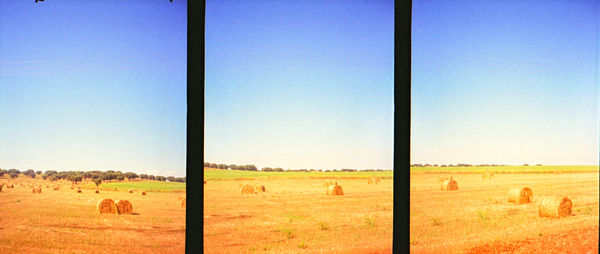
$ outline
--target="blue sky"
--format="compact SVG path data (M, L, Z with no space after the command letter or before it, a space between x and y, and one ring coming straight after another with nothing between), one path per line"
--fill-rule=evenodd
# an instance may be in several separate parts
M412 42L411 163L488 163L505 164L540 163L550 165L598 165L598 130L599 20L599 5L597 1L422 1L413 1Z
M239 164L254 164L259 168L266 167L330 169L339 168L367 169L372 168L391 169L393 165L393 104L394 24L393 1L206 1L205 91L205 161L216 163Z
M186 136L186 92L187 16L186 3L181 1L47 1L34 4L34 1L0 1L0 115L0 168L10 168L44 170L118 170L169 176L185 176Z

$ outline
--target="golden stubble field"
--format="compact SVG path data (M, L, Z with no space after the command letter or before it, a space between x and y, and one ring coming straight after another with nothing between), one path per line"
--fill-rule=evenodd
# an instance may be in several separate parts
M566 246L559 252L576 253L582 251L587 254L591 245L596 247L590 250L596 254L598 243L597 235L598 225L599 201L598 172L590 173L542 174L497 174L491 179L482 179L482 174L451 174L458 183L459 191L441 191L438 177L448 174L420 173L412 173L410 191L410 253L458 253L473 252L473 248L484 245L510 246L512 250L527 253L533 251L526 248L519 250L518 241L531 238L522 242L534 244L537 239L568 232L574 232L581 229L592 234L574 241L560 237L552 238L551 246ZM573 202L573 215L563 218L538 217L538 201L545 196L568 196ZM527 187L533 189L533 203L518 205L507 202L507 194L510 188Z
M70 189L71 183L62 182L60 189L56 191L51 188L53 184L42 180L20 176L16 181L24 183L25 187L15 184L13 189L2 188L0 195L0 253L185 253L185 208L181 207L180 197L185 196L185 193L162 192L150 192L143 197L139 191L132 193L124 191L101 191L98 195L91 189L82 189L82 194ZM133 206L134 215L101 214L97 212L96 205L101 198L122 199L129 200ZM31 183L43 183L41 194L32 194ZM2 178L0 182L15 182L15 180ZM46 189L46 183L51 187Z
M393 179L382 179L380 184L368 184L366 179L337 179L338 184L343 186L344 196L326 196L326 189L323 185L325 179L298 178L281 178L279 179L245 180L221 180L209 181L204 186L204 253L391 253L393 232ZM242 195L238 185L242 183L265 185L266 191L254 195Z

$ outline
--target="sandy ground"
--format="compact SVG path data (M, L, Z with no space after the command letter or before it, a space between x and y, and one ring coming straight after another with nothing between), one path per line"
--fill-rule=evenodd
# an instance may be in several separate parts
M83 189L81 194L69 188L71 184L63 183L58 192L43 185L41 194L33 194L30 184L43 181L18 177L24 186L16 183L14 189L3 188L0 194L0 253L185 253L185 210L178 199L186 193L149 192L144 197L138 192L130 193L123 191L101 191L98 195L89 189ZM122 199L132 202L134 215L99 214L96 210L96 205L101 198ZM3 177L0 182L16 182Z
M337 179L344 191L344 196L327 196L323 179L273 179L245 181L236 180L209 181L204 187L204 253L392 253L393 219L393 179L383 179L380 184L368 184L366 179ZM260 184L266 186L266 192L255 195L241 195L239 183Z
M495 253L502 252L535 253L543 245L545 253L597 253L598 243L599 196L598 173L540 174L497 174L493 179L482 179L481 174L452 174L453 178L458 182L459 191L441 191L438 179L443 174L411 173L410 228L410 253ZM547 218L538 216L538 201L545 196L567 196L573 201L573 215L565 218ZM507 201L507 194L510 188L527 187L533 189L533 203L516 205Z

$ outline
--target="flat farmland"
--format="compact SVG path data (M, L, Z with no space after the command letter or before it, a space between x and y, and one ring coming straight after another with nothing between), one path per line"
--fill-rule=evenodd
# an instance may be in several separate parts
M393 178L382 179L380 184L368 184L367 179L362 177L351 178L353 172L344 172L346 178L335 179L343 188L344 196L326 196L326 189L323 185L326 179L305 177L264 177L249 179L208 180L204 187L204 253L382 253L391 253L393 232ZM266 192L242 195L239 185L244 183L265 185ZM215 173L205 170L205 177Z
M598 243L599 195L597 166L595 172L563 173L512 173L496 174L490 179L482 179L482 173L432 173L412 172L410 183L410 253L496 253L500 252L529 253L539 252L542 247L545 253L597 253ZM564 218L538 217L538 202L544 196L568 196L573 204L572 215ZM527 187L533 189L533 202L519 205L507 202L507 194L510 188ZM441 191L440 176L451 176L458 182L458 191Z
M139 191L132 192L101 189L97 195L92 188L81 187L82 193L70 188L71 183L66 181L52 182L21 176L16 179L1 178L0 182L14 182L14 189L3 188L0 194L0 253L185 253L185 208L181 207L180 197L184 197L186 193L166 192L149 192L143 197ZM133 214L127 215L97 213L96 205L103 197L115 200L124 199L130 201L133 207ZM42 184L42 191L39 195L32 192L31 184ZM53 190L52 186L60 184L59 190Z

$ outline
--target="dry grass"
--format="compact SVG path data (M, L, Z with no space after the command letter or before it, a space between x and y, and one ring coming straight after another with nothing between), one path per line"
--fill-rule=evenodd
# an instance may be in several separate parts
M391 253L393 228L393 179L383 179L379 185L365 185L365 179L358 177L354 179L344 179L342 183L345 195L328 198L324 193L323 178L266 179L248 180L250 185L261 184L268 186L269 191L262 195L251 198L239 194L239 180L216 180L204 186L204 253ZM366 218L372 218L373 226L365 225Z
M572 202L569 198L565 196L566 197L543 197L538 206L538 215L541 217L564 217L568 216L572 214L572 206L573 206Z
M154 192L151 199L140 195L131 195L123 191L102 190L101 194L95 194L93 190L77 193L69 188L70 182L58 180L64 188L54 191L32 195L32 189L25 186L40 182L44 180L18 177L25 185L19 188L17 181L14 181L15 189L0 194L0 253L79 253L83 254L102 253L113 254L132 253L136 254L149 253L185 253L185 209L180 207L176 197L186 194L169 192ZM105 198L129 200L135 206L134 215L126 216L112 216L108 214L100 214L97 209L98 200ZM0 182L8 178L0 177Z
M33 193L41 193L42 188L40 187L33 187Z
M528 203L532 202L533 198L533 193L531 189L527 187L522 187L524 188L516 188L509 190L508 195L508 202L512 202L518 204Z
M482 181L481 174L467 173L453 175L461 181L460 192L440 192L437 177L444 174L418 173L411 173L410 180L410 253L465 253L471 248L500 241L505 242L519 241L536 235L540 232L545 236L598 225L599 199L598 172L589 173L566 173L558 175L552 173L518 174L495 174L493 182ZM573 211L582 210L572 216L568 216L558 220L539 217L537 200L541 196L567 196L572 199ZM527 203L517 206L512 203L506 202L508 190L516 185L529 187L536 192L536 203ZM431 218L439 218L437 226L433 226ZM586 207L589 207L589 212L584 212Z

